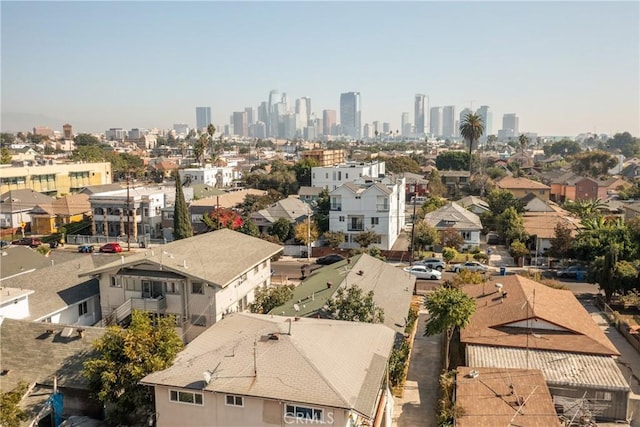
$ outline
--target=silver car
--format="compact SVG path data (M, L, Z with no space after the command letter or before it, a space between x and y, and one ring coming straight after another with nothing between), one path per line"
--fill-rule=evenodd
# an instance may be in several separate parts
M467 262L455 265L452 270L457 273L463 270L467 270L475 272L484 272L488 271L488 267L478 262L473 261L469 261Z
M428 267L432 269L435 269L439 271L443 271L446 267L446 266L445 262L441 259L437 258L424 258L423 260L419 261L418 260L415 264L423 265Z
M420 279L438 280L442 278L442 274L440 271L432 269L423 265L414 265L403 269L407 272L413 275Z

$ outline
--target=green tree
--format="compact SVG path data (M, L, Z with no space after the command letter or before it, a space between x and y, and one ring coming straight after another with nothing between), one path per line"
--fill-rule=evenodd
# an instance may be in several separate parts
M372 230L365 230L354 235L353 240L361 246L359 247L366 249L373 244L379 241L380 236Z
M543 147L544 152L546 156L558 155L565 156L571 156L580 153L582 149L579 144L575 141L565 139L555 142L552 144L548 144Z
M624 132L622 133L617 133L611 138L607 142L608 148L612 151L621 151L619 152L628 158L640 155L640 139L634 137L628 132Z
M607 204L603 202L599 199L589 199L587 200L579 200L575 201L569 200L563 205L563 208L572 213L583 219L598 217L602 217L602 210L607 207Z
M414 224L414 249L423 250L428 246L436 245L440 243L440 236L438 230L434 227L423 221Z
M385 160L385 168L387 172L397 174L405 173L405 172L417 174L421 174L421 169L419 164L413 159L409 157L405 156L399 156L397 157L391 157Z
M467 170L469 167L469 162L470 154L462 151L448 151L438 155L436 159L436 165L437 169L441 171L454 170L458 171Z
M326 309L327 313L334 319L339 320L372 323L384 323L384 310L375 304L374 299L374 292L370 291L365 294L361 288L356 285L349 287L340 287L332 299L327 300Z
M509 243L515 240L526 241L528 236L524 226L524 222L521 215L516 210L514 207L508 207L502 214L497 217L497 231L501 238L505 239Z
M464 328L469 322L476 308L475 301L460 289L456 288L438 288L427 296L424 304L431 315L426 324L425 335L435 335L445 333L445 356L444 369L449 370L449 352L450 342L456 328Z
M529 144L529 140L528 137L524 134L520 134L518 138L522 153L523 151L523 154Z
M523 202L515 197L511 191L504 189L491 189L486 196L489 209L494 216L497 216L503 213L507 208L512 207L516 210L517 213L523 213L525 211Z
M328 243L330 247L334 250L338 249L342 243L344 243L346 239L346 234L343 232L336 232L326 231L323 235L325 239Z
M279 218L272 226L269 231L269 234L278 238L280 242L284 242L291 238L293 231L293 227L291 223L285 218Z
M598 218L583 220L582 222L583 227L573 241L573 251L576 258L588 262L595 259L597 257L606 255L612 245L616 245L619 259L624 260L630 260L635 259L638 255L639 246L638 242L633 240L633 236L631 231L623 221L619 219L609 219L602 217Z
M317 204L314 217L319 234L326 233L329 229L330 200L330 197L327 189L323 189L320 194L317 200Z
M147 417L154 412L152 389L139 383L142 378L151 373L168 368L184 345L175 331L175 319L159 317L152 320L148 313L133 311L130 326L126 330L118 326L110 327L107 331L93 346L98 355L84 363L83 375L88 381L91 392L104 404L108 404L110 409L108 416L109 421L114 424L132 425L136 422Z
M505 169L501 167L490 167L486 169L487 176L488 175L491 179L495 180L499 179L505 176L506 176L507 173Z
M102 144L99 138L98 138L93 135L85 133L80 133L74 137L74 143L77 148L84 146L99 146Z
M609 170L617 165L618 161L617 157L612 157L609 153L602 151L591 151L577 154L572 158L571 168L573 172L579 175L595 178L598 178L604 175L607 175Z
M571 230L566 223L558 222L556 225L554 232L554 236L551 240L551 246L548 253L553 257L562 258L568 258L572 256L572 250L573 238L571 234Z
M519 264L519 260L530 252L527 248L525 244L522 242L517 240L512 242L509 248L511 256L512 256L516 261L517 259Z
M207 134L202 134L195 143L193 147L193 153L197 163L204 165L204 157L208 144L209 139Z
M318 166L318 162L313 159L307 158L308 159L303 159L298 162L293 166L296 176L297 181L299 182L300 186L311 186L311 169Z
M254 302L249 305L249 309L252 313L267 314L273 310L273 309L282 305L289 301L293 296L294 285L284 285L280 286L260 287L256 290Z
M12 162L12 156L10 152L7 148L3 147L1 148L0 149L0 164L11 164Z
M437 210L441 208L447 204L448 200L443 198L434 196L429 198L428 200L421 205L417 215L419 219L423 219L429 213Z
M70 157L72 161L93 162L102 162L106 161L107 157L107 152L102 146L98 145L81 145L76 148L72 153Z
M442 234L442 242L443 246L459 250L464 243L464 239L460 233L460 232L451 227L444 230Z
M459 131L460 129L460 134L469 144L469 162L468 166L470 175L472 171L472 164L471 160L473 147L473 143L478 141L484 132L485 126L480 116L472 113L468 113L460 124Z
M294 226L294 236L296 240L303 243L307 246L314 242L318 239L319 235L316 224L313 222L303 221Z
M259 229L256 225L250 218L245 216L246 217L242 217L242 225L237 231L254 237L258 237L260 234Z
M15 137L12 133L7 133L3 132L1 133L0 134L0 147L7 147L14 143L16 138Z
M179 175L180 174L176 173L175 181L176 189L173 224L174 228L173 233L174 240L178 240L191 237L193 236L193 230L187 205L185 200Z
M432 197L437 198L443 197L447 193L447 189L445 184L443 183L440 175L436 169L432 169L428 176L428 189L429 193Z
M443 258L448 265L457 255L458 253L456 249L451 247L444 247L442 253Z
M27 412L20 407L20 403L28 388L28 383L21 381L13 390L0 393L0 426L7 427L19 427L24 422L29 419Z

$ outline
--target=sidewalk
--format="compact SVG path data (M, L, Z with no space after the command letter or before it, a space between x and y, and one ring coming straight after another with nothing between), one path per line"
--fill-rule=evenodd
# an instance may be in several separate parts
M498 245L499 246L491 246L487 248L490 248L492 252L489 257L488 265L497 267L506 266L516 266L513 258L506 247Z

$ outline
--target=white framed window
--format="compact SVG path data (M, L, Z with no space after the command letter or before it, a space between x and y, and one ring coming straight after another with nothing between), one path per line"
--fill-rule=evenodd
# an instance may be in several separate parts
M345 217L343 216L339 216L339 222L343 222L345 221Z
M180 293L178 283L174 282L165 282L166 286L166 293L171 294L178 294Z
M378 225L379 223L379 217L371 217L371 225Z
M596 391L595 394L595 399L598 400L611 401L612 399L612 393L607 391Z
M203 295L204 293L204 284L201 282L192 282L191 285L191 293L194 294L199 294Z
M183 404L189 404L194 405L203 406L203 393L187 392L178 390L174 390L170 389L169 392L170 401Z
M323 409L301 406L297 405L287 404L285 407L285 419L290 419L310 421L324 421L323 413Z
M230 406L243 407L244 405L243 398L242 396L232 395L226 395L225 400L225 405Z
M79 316L82 316L88 313L88 305L86 300L78 305L79 312Z
M122 287L121 283L118 277L116 276L112 276L110 280L110 286L113 287Z

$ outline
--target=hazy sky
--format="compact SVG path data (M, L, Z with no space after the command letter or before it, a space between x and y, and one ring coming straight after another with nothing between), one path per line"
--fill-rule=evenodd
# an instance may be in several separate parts
M267 100L271 88L287 93L292 102L302 96L312 97L312 111L321 116L322 109L339 109L340 92L360 91L363 124L377 120L390 122L393 129L399 129L401 112L409 112L414 123L413 101L415 93L429 94L430 106L456 105L458 113L463 107L489 105L493 112L493 134L502 126L502 114L516 112L520 118L520 130L547 135L573 135L583 132L613 133L626 130L640 136L640 2L620 2L226 2L1 2L1 104L4 130L18 130L41 124L60 127L65 121L74 125L74 131L102 132L110 127L170 128L174 122L195 125L195 106L211 106L216 125L228 124L231 113Z

